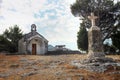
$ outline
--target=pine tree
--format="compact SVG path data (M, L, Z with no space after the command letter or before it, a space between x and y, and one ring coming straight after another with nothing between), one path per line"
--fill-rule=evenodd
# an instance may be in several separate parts
M77 41L78 49L82 50L83 51L87 51L88 49L88 33L85 27L84 28L84 23L81 23L80 30L78 32L77 37Z
M0 45L1 43L3 46L4 47L0 46L2 49L3 50L5 50L5 52L7 47L8 47L7 51L11 52L17 52L18 50L18 42L22 37L23 35L21 29L16 25L12 26L14 27L10 27L10 28L5 30L0 39L1 39ZM3 42L5 43L2 43Z
M117 31L118 28L120 28L120 26L117 25L120 25L120 1L119 1L116 3L114 3L114 0L76 0L76 2L71 5L71 12L75 17L78 16L80 17L80 19L84 20L85 25L84 27L90 28L91 26L90 19L89 21L88 17L92 11L93 12L94 12L95 15L99 17L96 21L96 26L100 27L100 29L102 33L103 37L102 35L103 42L107 39L111 38L113 32L116 31Z

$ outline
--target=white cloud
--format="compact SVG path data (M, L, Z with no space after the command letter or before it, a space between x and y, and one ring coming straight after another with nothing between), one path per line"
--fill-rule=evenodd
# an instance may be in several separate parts
M1 33L7 28L16 24L20 25L20 27L25 31L23 32L27 32L29 31L28 28L25 28L31 25L33 22L34 24L35 19L33 15L38 12L39 12L39 11L42 7L43 5L41 4L44 4L45 0L11 0L13 1L9 0L3 0L2 3L1 7L1 11L0 16L3 16L3 18L0 22L1 26L4 26L4 29L3 27L1 31L0 33Z
M53 44L58 43L64 44L68 45L68 43L74 44L73 45L69 47L74 47L75 50L76 48L76 40L77 32L79 28L79 19L74 17L71 13L70 10L70 4L71 4L76 1L74 0L58 0L56 3L54 0L50 3L47 2L47 0L11 0L3 0L2 3L1 7L1 11L0 15L2 18L0 17L0 25L1 33L7 28L10 26L13 26L14 24L18 24L22 29L25 33L29 31L30 31L30 25L35 22L38 27L39 34L40 33L42 33L49 41L49 42ZM37 14L38 16L36 17L33 15ZM55 19L52 19L52 17L55 17ZM44 31L42 30L40 29L44 29ZM51 11L51 12L48 11L52 10Z

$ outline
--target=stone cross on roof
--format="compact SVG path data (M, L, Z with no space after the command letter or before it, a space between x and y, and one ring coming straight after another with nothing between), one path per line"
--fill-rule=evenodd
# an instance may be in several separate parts
M91 13L91 14L92 15L87 17L91 20L92 26L95 26L95 19L99 18L93 14L95 13Z

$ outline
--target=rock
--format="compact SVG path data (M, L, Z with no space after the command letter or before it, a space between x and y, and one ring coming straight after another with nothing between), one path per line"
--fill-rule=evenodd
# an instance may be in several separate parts
M68 80L73 80L70 78L70 77L66 79Z
M58 76L62 75L63 72L61 71L57 72L56 71L55 75Z
M116 68L115 66L116 70L120 70L120 66L116 66Z
M89 62L89 61L87 61L88 59L86 59L86 61L82 61L82 62L78 61L75 60L71 62L71 65L77 66L78 68L80 68L80 69L86 69L93 72L98 72L101 73L101 72L105 72L106 70L109 70L112 69L112 70L118 69L119 70L119 67L116 66L120 64L113 61L111 62L111 61L109 61L109 58L105 59L105 62L104 61L99 61L99 60L94 62ZM108 60L108 61L107 61Z
M118 65L116 66L120 66L120 62L116 63Z
M56 61L52 61L48 63L55 65L59 65L65 63L64 61L58 61L60 60Z
M31 67L36 71L40 69L36 66Z
M114 66L113 63L115 64L115 61L111 58L109 58L105 57L105 55L103 51L102 38L102 37L101 33L100 28L95 25L95 19L99 18L93 14L95 13L91 13L91 14L92 15L87 17L91 20L92 25L88 32L88 44L89 42L88 49L88 55L87 57L89 58L82 60L84 61L77 62L79 61L75 62L72 62L72 65L74 65L80 68L82 68L86 69L90 71L97 72L103 72L108 69L106 68L111 65L112 66ZM109 63L109 65L107 64L105 63Z
M114 70L114 66L110 65L108 67L107 65L107 70Z
M19 64L12 64L11 63L10 68L18 68L19 66Z
M0 78L5 78L9 76L11 74L6 73L2 74L1 72L0 74Z
M84 64L94 63L98 62L102 63L106 63L110 62L111 63L115 63L115 62L112 58L102 57L93 57L95 58L90 58L82 60L81 63Z
M80 77L79 80L84 80L84 77Z
M25 73L20 76L23 77L34 75L38 73L35 71L30 71L32 72Z
M92 25L90 29L88 31L88 44L89 42L88 47L88 59L89 57L91 61L91 58L100 57L105 57L105 55L103 51L102 39L102 35L100 29L100 28L95 25L95 19L99 18L93 14L95 13L91 13L91 14L92 15L87 17L91 20ZM94 61L93 58L92 60Z
M18 61L25 62L29 60L25 58L22 58Z
M110 72L107 74L120 74L120 71L115 71L117 72Z

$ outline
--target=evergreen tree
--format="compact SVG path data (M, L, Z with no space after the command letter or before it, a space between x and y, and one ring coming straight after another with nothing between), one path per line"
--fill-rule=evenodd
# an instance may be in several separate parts
M1 41L0 44L2 44L4 46L5 46L5 47L1 47L3 46L0 47L3 48L5 51L6 49L5 48L7 46L8 47L8 51L11 52L17 52L18 50L18 42L22 37L23 35L21 29L18 29L20 28L16 25L12 26L14 27L10 27L10 28L5 30L1 37ZM2 43L3 42L5 43Z
M5 38L1 35L0 36L0 51L10 51L11 42Z
M114 32L112 36L112 43L119 51L120 53L120 30L118 30Z
M78 49L79 49L83 51L87 51L88 49L88 33L85 27L84 28L84 23L81 23L80 27L80 31L79 29L77 36L77 41Z
M117 25L120 25L120 2L114 3L114 0L76 0L76 2L75 3L71 5L71 11L74 16L79 16L80 18L80 19L84 20L85 24L84 28L85 27L89 28L91 27L91 23L89 19L88 20L88 16L89 16L91 12L94 12L95 15L99 17L96 21L96 24L99 28L100 26L101 33L102 31L103 38L102 38L104 42L105 40L106 39L111 38L113 32L117 30L120 26Z

